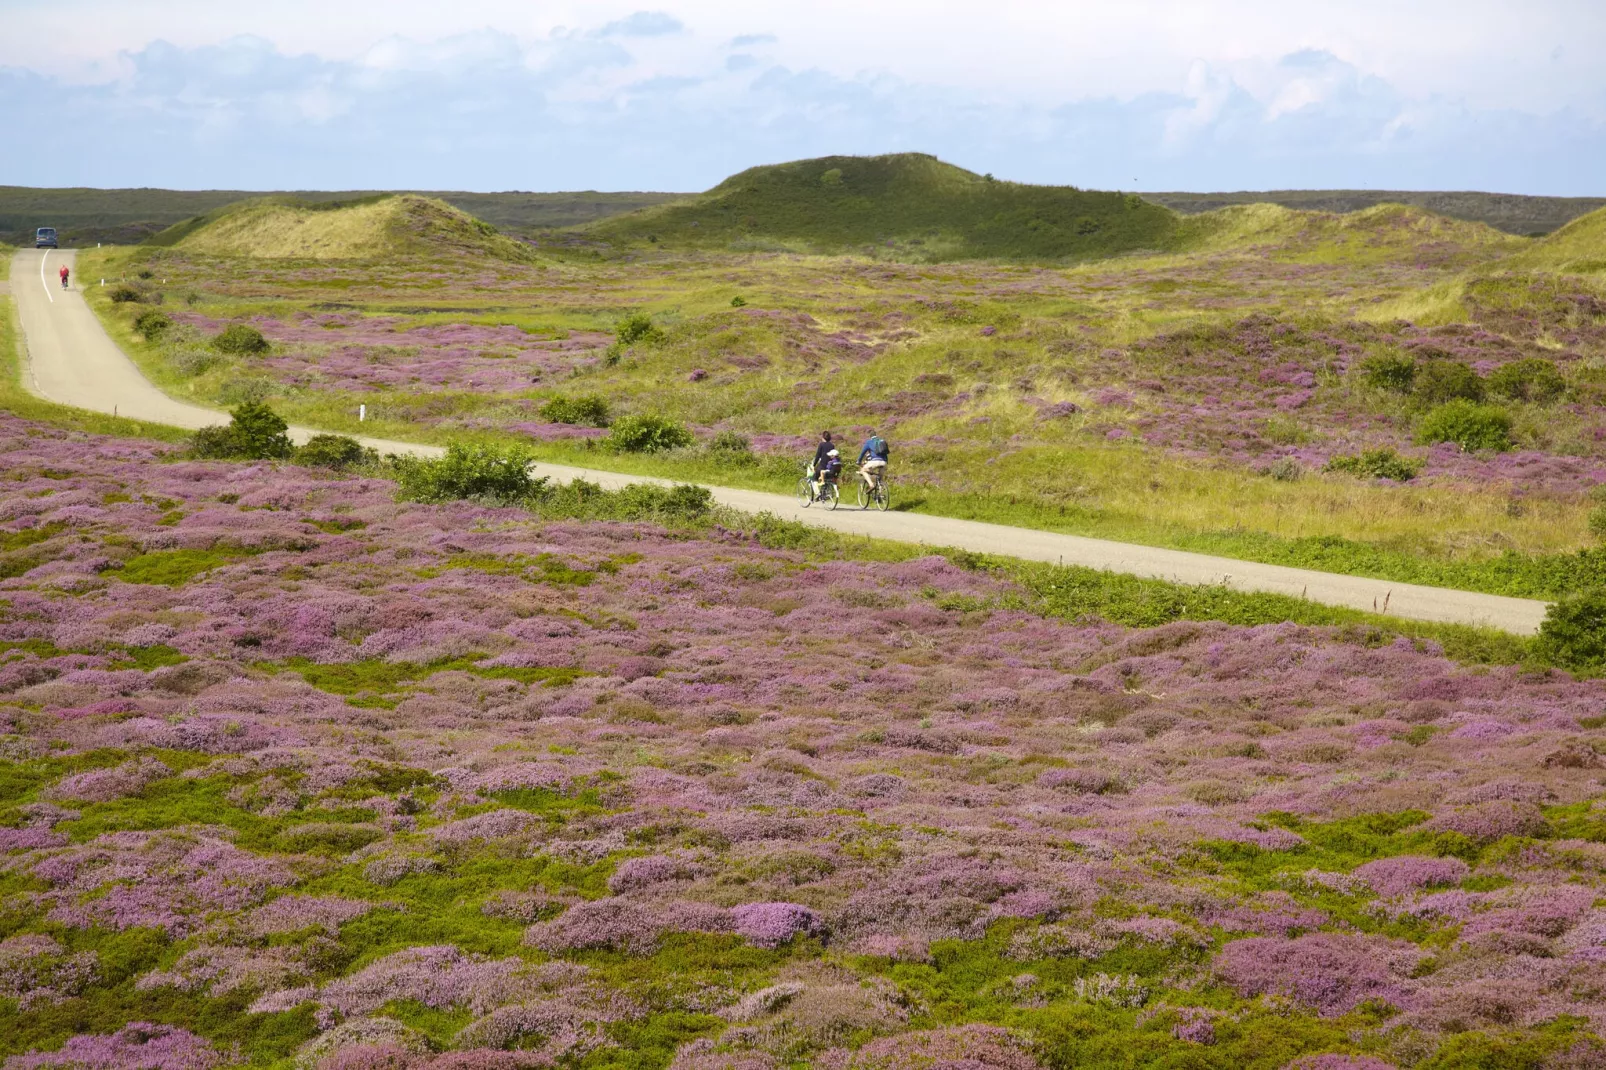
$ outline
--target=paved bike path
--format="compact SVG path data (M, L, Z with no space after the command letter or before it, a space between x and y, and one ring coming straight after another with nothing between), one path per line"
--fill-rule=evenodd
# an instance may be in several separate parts
M1325 604L1425 621L1483 625L1522 635L1535 633L1547 610L1544 602L1249 562L1182 551L923 514L866 512L844 506L835 511L800 507L792 497L751 490L709 486L718 503L752 513L769 512L783 518L844 532L1046 562L1083 566L1187 584L1219 584L1241 590L1283 594ZM23 383L33 394L62 404L191 429L224 422L227 415L168 396L151 384L108 336L76 288L83 281L74 276L74 289L63 292L53 274L63 262L73 266L73 252L20 250L12 263L11 290L20 312L27 351ZM534 470L559 482L582 477L613 489L634 482L668 483L672 481L543 463ZM361 437L363 443L384 452L438 457L440 447ZM302 442L314 431L293 426L292 437Z

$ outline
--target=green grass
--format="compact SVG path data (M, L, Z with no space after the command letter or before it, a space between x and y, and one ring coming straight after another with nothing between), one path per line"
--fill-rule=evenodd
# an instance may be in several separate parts
M214 550L168 550L138 555L125 562L122 568L113 573L121 582L148 585L181 586L205 573L224 566L249 555L242 551Z
M693 200L651 208L591 225L583 233L601 239L671 248L718 248L756 242L794 243L816 253L893 246L901 257L932 261L972 258L1044 260L1088 259L1139 248L1156 250L1168 247L1176 230L1176 217L1168 210L1131 195L995 181L918 153L871 157L835 156L746 169Z

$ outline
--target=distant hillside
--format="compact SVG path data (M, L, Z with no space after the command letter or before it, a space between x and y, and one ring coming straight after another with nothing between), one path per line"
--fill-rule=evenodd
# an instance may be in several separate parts
M1526 247L1528 241L1481 223L1450 218L1413 205L1383 204L1347 213L1293 209L1270 203L1255 203L1221 208L1181 218L1175 242L1177 251L1208 253L1274 247L1277 256L1294 259L1312 255L1326 259L1347 255L1348 259L1388 257L1406 249L1420 249L1426 244L1494 255Z
M269 198L242 202L178 224L147 239L147 246L170 247L211 256L325 259L371 259L397 255L466 254L512 260L534 259L532 249L499 233L495 228L440 200L410 193L319 204Z
M1606 206L1606 198L1561 198L1473 192L1439 192L1330 190L1324 191L1281 190L1262 192L1205 193L1158 192L1140 194L1145 199L1187 215L1233 206L1263 203L1310 211L1348 213L1387 203L1408 204L1456 219L1483 223L1512 234L1533 235L1552 232L1581 215Z
M320 203L365 199L387 191L299 192L274 193L231 190L182 191L158 189L52 189L0 186L0 242L29 243L37 226L57 226L65 244L134 244L172 225L241 201L270 197L281 200ZM679 194L634 192L486 193L412 191L436 198L488 222L507 233L522 235L540 230L578 225L674 199Z
M1573 221L1554 233L1535 243L1529 248L1502 263L1515 267L1535 268L1543 271L1557 271L1578 274L1606 274L1606 209L1600 209Z
M1165 248L1178 225L1174 213L1130 195L996 181L920 153L873 157L834 156L748 169L699 196L608 219L583 229L585 235L616 243L655 243L668 249L784 246L823 253L891 247L910 259L947 260L966 258L1079 259L1107 256L1132 250Z

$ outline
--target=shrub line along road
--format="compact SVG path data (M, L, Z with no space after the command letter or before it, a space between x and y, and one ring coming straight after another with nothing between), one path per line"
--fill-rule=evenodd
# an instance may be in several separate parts
M789 495L710 486L718 503L750 513L768 512L789 520L845 532L1044 562L1077 565L1186 584L1221 584L1235 589L1303 597L1318 603L1424 621L1488 626L1520 635L1534 635L1546 612L1545 602L1242 561L1187 552L930 515L801 509ZM23 369L24 387L39 397L65 405L195 430L225 421L220 412L172 399L148 381L105 331L78 291L79 279L65 293L51 274L64 262L73 267L73 251L23 250L14 256L11 291L19 309L27 353ZM612 489L633 482L668 483L672 481L541 463L535 473L563 482L580 476ZM438 457L442 448L362 437L363 444L384 452ZM300 443L314 431L292 427L291 436Z

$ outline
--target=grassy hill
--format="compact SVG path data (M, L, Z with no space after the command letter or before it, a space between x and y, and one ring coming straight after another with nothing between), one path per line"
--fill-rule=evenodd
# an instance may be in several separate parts
M43 188L0 186L0 241L16 244L31 243L35 227L55 225L68 245L134 244L168 227L234 203L266 197L308 204L360 200L385 191L281 192L218 190ZM511 234L527 234L543 229L573 226L674 199L680 194L644 192L480 193L425 191L410 191L437 198Z
M1510 266L1579 274L1606 274L1606 207L1575 220L1508 260Z
M1258 248L1284 260L1386 259L1413 250L1450 247L1487 256L1525 247L1528 241L1480 223L1449 218L1413 205L1383 204L1347 213L1296 210L1267 202L1222 208L1181 218L1174 247L1184 253L1216 253Z
M318 204L262 198L226 207L169 228L148 239L146 245L176 248L205 255L236 257L318 259L374 259L387 256L456 253L510 260L533 260L531 249L498 233L494 227L436 199L409 193Z
M1337 190L1279 190L1275 191L1218 193L1154 192L1140 194L1145 199L1188 215L1253 204L1273 204L1297 210L1344 214L1386 204L1410 205L1458 220L1483 223L1508 233L1530 236L1552 232L1581 215L1606 206L1606 198L1529 196L1480 192Z
M935 261L967 258L1090 259L1138 249L1163 249L1172 242L1179 221L1173 212L1130 195L996 181L919 153L872 157L834 156L747 169L697 197L619 216L584 228L584 234L616 243L654 243L670 249L784 246L820 253L893 248L903 258Z

